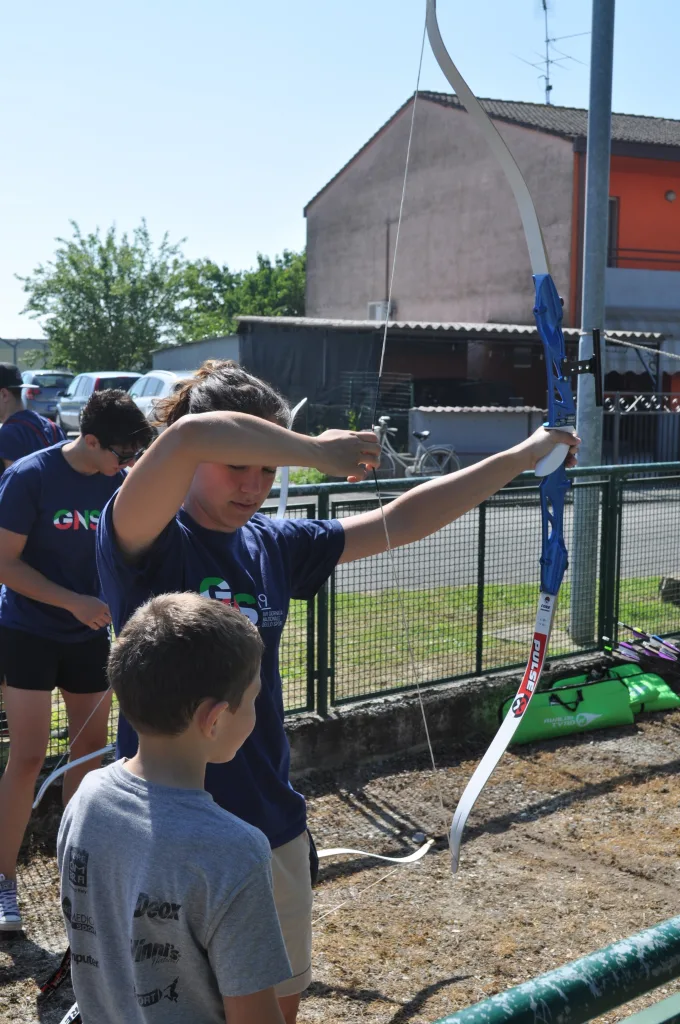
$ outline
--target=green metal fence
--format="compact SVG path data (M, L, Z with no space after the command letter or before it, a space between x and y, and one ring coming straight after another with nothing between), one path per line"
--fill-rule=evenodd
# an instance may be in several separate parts
M636 934L546 974L473 1005L441 1020L437 1024L533 1024L552 1021L564 1024L584 1024L637 998L680 976L680 917L675 917L657 926ZM680 1020L680 995L676 994L629 1018L627 1024L668 1024Z
M407 689L415 684L406 644L405 619L420 684L433 684L524 665L532 632L539 578L540 514L537 480L526 473L488 501L431 537L394 552L398 586L387 553L340 566L312 602L293 601L280 652L287 713L312 710L325 714L330 706ZM574 488L566 498L565 531L569 551L580 541L573 534L573 499L576 488L592 492L595 511L592 526L597 535L598 564L588 585L596 587L596 619L589 642L577 645L570 636L569 619L572 582L569 570L565 576L551 641L550 659L599 648L603 636L616 637L618 619L655 633L668 634L680 631L680 587L665 586L663 601L659 591L662 578L680 579L680 462L572 470ZM374 485L330 484L291 487L287 516L307 518L349 517L377 507ZM55 694L49 756L61 755L67 743L63 705ZM381 492L385 503L417 484L418 480L382 481ZM7 734L0 716L0 766L7 757Z

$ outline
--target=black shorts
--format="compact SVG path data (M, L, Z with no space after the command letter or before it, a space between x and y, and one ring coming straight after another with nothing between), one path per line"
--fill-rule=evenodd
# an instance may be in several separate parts
M0 660L7 685L19 689L39 691L50 691L57 687L73 694L85 694L103 692L108 688L106 669L110 645L108 630L82 642L66 643L5 627L0 627Z

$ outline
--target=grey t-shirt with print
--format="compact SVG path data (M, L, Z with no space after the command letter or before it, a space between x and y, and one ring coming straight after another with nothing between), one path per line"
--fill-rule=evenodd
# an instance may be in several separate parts
M89 1024L187 1024L225 1024L222 997L248 995L286 980L291 974L273 899L269 844L261 832L218 806L206 791L173 788L149 783L133 775L119 762L88 774L65 810L57 840L62 906L72 953L72 979L83 1020Z

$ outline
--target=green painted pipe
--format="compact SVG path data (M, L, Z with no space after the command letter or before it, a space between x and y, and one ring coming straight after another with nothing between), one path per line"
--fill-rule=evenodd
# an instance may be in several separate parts
M618 1007L680 976L680 915L575 961L442 1019L437 1024L547 1024L581 1024Z

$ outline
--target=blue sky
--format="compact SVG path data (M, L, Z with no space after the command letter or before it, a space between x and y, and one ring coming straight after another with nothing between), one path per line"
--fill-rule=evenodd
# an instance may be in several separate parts
M70 234L69 219L76 220L84 231L113 224L128 231L145 216L154 237L186 238L185 251L189 257L208 257L239 270L253 265L258 251L269 255L305 245L303 206L413 91L424 13L424 0L199 0L37 1L5 7L0 45L0 124L2 129L0 284L0 337L40 337L40 324L20 314L24 295L13 274L26 274L53 256L56 236ZM441 29L454 59L478 96L543 102L540 73L517 59L537 60L544 34L541 0L439 0ZM677 87L680 4L675 0L618 0L613 106L615 111L680 118L680 91ZM551 0L551 36L590 31L591 0ZM588 66L569 62L570 70L554 70L554 104L587 107ZM450 90L427 51L421 88ZM590 40L586 35L556 44L588 65Z

